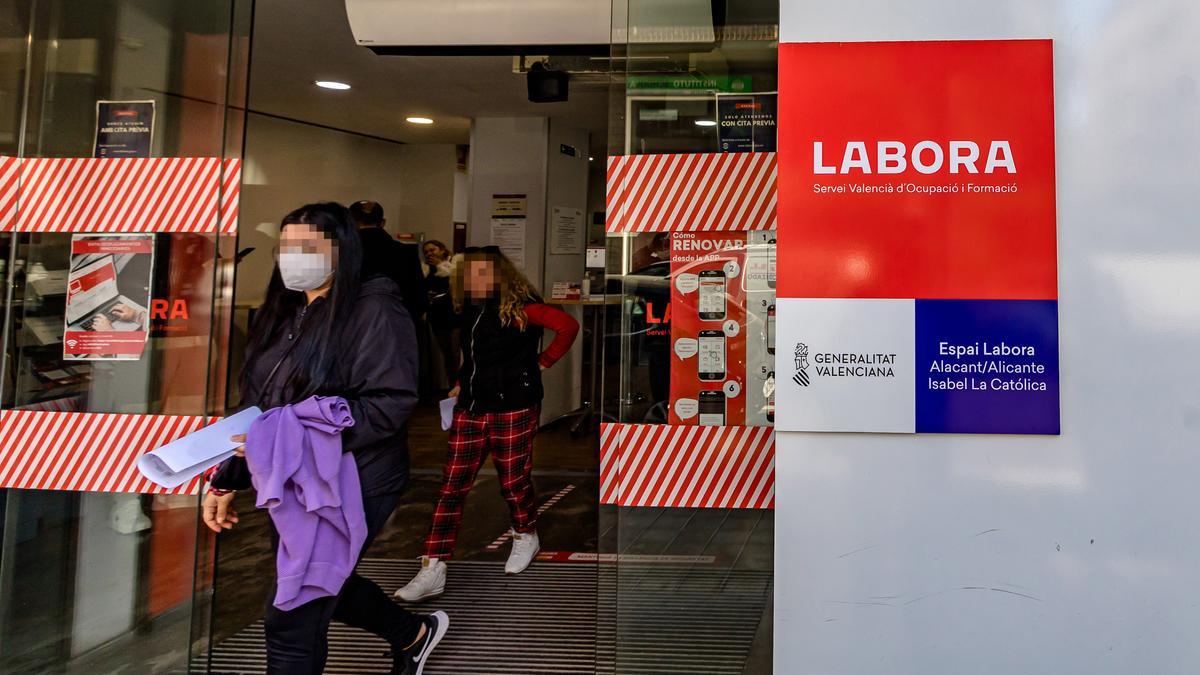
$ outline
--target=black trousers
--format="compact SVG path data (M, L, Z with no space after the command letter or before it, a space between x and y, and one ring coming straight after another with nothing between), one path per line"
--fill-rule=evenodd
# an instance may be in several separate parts
M331 619L368 631L388 641L394 650L406 647L415 640L421 625L420 618L393 602L378 585L354 573L347 580L338 596L319 598L286 612L273 607L275 588L273 583L268 599L265 620L268 666L268 672L291 675L308 674L318 675L323 671L327 656L327 634ZM363 547L364 553L398 504L400 494L363 498L368 536ZM273 552L278 548L278 536L272 523Z

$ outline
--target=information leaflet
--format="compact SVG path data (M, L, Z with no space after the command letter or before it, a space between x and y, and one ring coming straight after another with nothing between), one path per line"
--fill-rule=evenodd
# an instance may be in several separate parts
M67 281L64 340L64 360L136 360L141 358L147 338L153 264L154 234L117 235L101 234L76 234L72 237L70 270Z
M144 101L97 101L97 117L93 156L98 157L126 158L130 157L141 158L150 157L155 115L155 103L152 99Z

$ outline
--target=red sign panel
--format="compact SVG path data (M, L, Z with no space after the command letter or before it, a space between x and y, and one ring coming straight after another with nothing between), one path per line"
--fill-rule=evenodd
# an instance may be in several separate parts
M781 44L779 72L779 162L789 170L780 174L779 266L790 273L780 276L779 296L811 298L890 298L1053 299L1057 297L1056 266L1052 43L1048 40Z

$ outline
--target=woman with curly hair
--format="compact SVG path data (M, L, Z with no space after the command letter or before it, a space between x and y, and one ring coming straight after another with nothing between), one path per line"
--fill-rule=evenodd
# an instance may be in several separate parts
M514 575L526 569L539 549L533 488L531 480L533 442L539 423L540 403L543 397L541 371L551 366L569 350L579 330L578 323L566 313L543 303L535 289L497 246L468 247L454 271L452 293L455 307L460 311L461 363L457 385L449 394L458 396L450 431L448 456L431 529L426 539L421 571L395 595L411 603L443 593L447 571L444 561L452 555L466 497L487 454L491 453L498 475L502 495L508 503L512 520L513 546L504 571ZM541 335L546 327L556 334L548 348L540 351Z

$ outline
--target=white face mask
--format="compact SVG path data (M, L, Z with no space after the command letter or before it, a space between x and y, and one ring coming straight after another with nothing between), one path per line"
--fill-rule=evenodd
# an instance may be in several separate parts
M307 291L319 288L329 279L333 272L332 261L322 253L280 253L278 262L283 283L286 288L296 291Z

